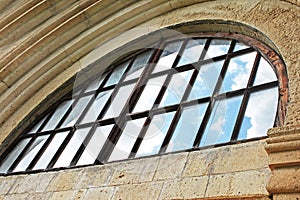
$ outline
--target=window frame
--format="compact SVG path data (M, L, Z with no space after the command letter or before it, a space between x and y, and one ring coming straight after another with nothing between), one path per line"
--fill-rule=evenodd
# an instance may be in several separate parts
M87 142L91 137L94 130L100 125L113 124L113 128L103 146L95 162L89 165L105 164L112 152L114 146L110 143L116 144L122 133L122 129L129 118L134 119L144 116L146 117L145 125L149 124L153 116L158 113L175 111L176 112L165 138L162 143L162 147L157 154L150 155L145 157L156 156L162 154L170 154L165 152L167 145L170 141L177 123L181 115L181 110L186 106L196 105L205 102L209 102L206 115L203 119L197 134L192 148L173 152L170 153L198 150L200 149L214 147L261 139L266 137L255 138L243 140L237 140L238 134L243 118L241 117L245 112L249 98L250 92L243 89L236 91L232 91L214 96L213 99L218 99L235 96L245 92L232 135L230 142L212 145L203 147L199 147L200 141L214 104L210 101L210 97L184 102L187 99L189 91L185 91L181 100L178 104L161 108L156 108L156 110L147 111L127 115L126 110L132 111L140 96L141 95L147 81L152 78L161 76L163 74L167 74L166 84L170 81L172 74L166 71L151 75L152 72L162 52L163 46L169 42L184 40L183 44L173 64L172 68L178 63L181 55L189 39L178 37L171 37L157 42L159 45L149 60L150 65L143 72L140 77L127 81L125 85L132 83L136 83L132 93L127 101L116 122L112 123L114 119L99 120L103 116L107 110L112 99L117 94L118 90L124 83L109 86L104 89L102 88L115 68L121 63L128 61L130 66L136 56L149 50L145 49L137 51L129 57L126 57L116 62L104 70L104 73L108 73L94 95L93 91L85 93L85 96L92 95L96 96L101 92L112 90L111 95L105 104L96 121L83 124L76 124L84 118L84 114L80 116L72 127L67 127L43 132L43 134L34 134L30 142L26 145L28 149L30 145L38 136L50 134L41 151L34 158L31 163L25 171L15 172L7 171L9 172L0 175L18 174L57 170L62 168L52 168L63 150L62 146L69 141L71 137L77 129L92 126L85 141ZM224 78L226 72L225 68L231 58L242 55L247 52L260 52L254 61L254 65L257 69L260 58L265 58L273 68L278 80L279 93L278 98L278 105L276 115L274 122L274 126L283 126L286 113L286 108L288 101L288 80L285 66L280 56L273 50L259 41L241 34L223 33L204 33L190 34L189 37L196 38L203 38L207 39L204 48L206 52L209 46L209 42L212 38L221 39L232 39L229 50L226 55L218 56L212 61L225 60L221 73L221 77ZM69 131L68 135L59 149L51 160L46 169L38 170L32 170L32 169L57 133L58 132ZM24 133L31 129L36 123L46 115L47 117L46 121L50 119L56 108L61 102L73 98L73 93L72 91L56 102L41 115L32 125L25 129ZM0 158L1 161L12 151L14 146L22 139L31 135L20 134L5 151ZM84 143L82 143L71 162L70 166L64 168L74 168L83 166L75 166L84 150ZM239 41L251 47L237 52L233 52L235 42L232 41ZM128 158L123 160L135 159L139 159L134 155L143 139L139 139L134 146ZM251 88L251 92L266 89L270 87L274 87L275 83ZM198 65L202 65L211 62L211 60L202 60L205 55L202 51ZM179 70L186 71L193 68L192 63L179 68ZM56 127L61 125L71 111L71 106ZM162 99L164 92L164 88L159 93L155 103ZM189 83L194 82L198 74L195 70ZM82 112L87 112L93 102L91 100ZM249 76L253 83L255 76L254 69ZM144 125L139 136L142 137L147 130ZM220 88L223 80L218 80L216 88ZM22 159L21 153L18 158L13 162L17 163ZM130 68L127 67L121 79L125 79L124 75ZM76 97L82 96L83 89ZM13 164L10 168L14 168L17 164ZM88 87L88 85L82 85L83 88ZM108 162L120 162L121 160ZM25 153L26 147L22 152ZM41 131L42 125L39 129Z

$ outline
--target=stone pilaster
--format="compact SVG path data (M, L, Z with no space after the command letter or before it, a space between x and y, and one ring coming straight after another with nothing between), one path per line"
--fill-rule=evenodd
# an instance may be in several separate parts
M270 179L267 188L270 194L272 194L274 200L296 200L300 199L300 126L290 126L288 127L277 128L271 129L268 133L269 137L267 140L266 152L267 150L269 157L269 166L272 171Z

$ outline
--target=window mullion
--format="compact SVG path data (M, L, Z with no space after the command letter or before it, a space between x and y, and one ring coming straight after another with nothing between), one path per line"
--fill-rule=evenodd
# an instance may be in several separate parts
M115 97L117 94L119 90L122 85L122 82L125 78L127 73L130 69L136 57L136 54L131 60L127 67L127 68L122 76L122 78L118 81L120 82L116 84L109 98L103 107L101 112L100 113L97 118L98 120L102 118L106 113Z
M11 166L9 168L7 172L9 172L7 173L13 172L13 171L21 161L25 155L26 152L33 143L37 137L35 136L33 137L32 137L28 143L26 145L22 151L19 155L15 160ZM20 139L19 142L21 141Z
M170 141L173 135L173 133L180 118L182 113L182 106L179 105L183 104L181 103L186 101L193 86L199 73L199 70L195 69L189 81L189 83L186 89L180 102L170 126L170 127L163 142L161 147L159 153L163 153L165 152ZM209 39L207 39L207 40L199 58L198 63L203 60L206 54L208 48L211 41L210 37ZM186 45L187 43L189 41L186 41Z
M250 95L250 93L247 89L252 86L254 82L256 73L260 62L261 56L259 53L257 53L250 75L247 85L247 88L245 91L243 99L241 103L241 107L240 107L238 115L236 121L233 131L231 139L231 141L235 141L239 138L238 137L243 120L246 110Z
M47 139L46 141L38 152L28 166L26 170L26 171L31 170L32 170L32 169L38 161L45 151L53 139L55 135L55 133L52 133Z
M97 126L97 124L94 124L90 130L89 131L89 132L86 137L83 141L83 143L82 143L77 151L74 156L71 162L70 166L75 166L83 153L91 139L95 133Z
M133 109L138 100L138 99L142 92L148 79L149 79L149 75L153 70L155 66L155 64L159 58L161 51L159 47L161 47L162 43L159 43L157 47L156 51L153 51L151 56L147 63L145 64L149 66L150 67L145 67L140 77L134 87L131 93L120 114L118 118L116 118L116 122L112 130L104 144L95 162L95 164L103 162L106 162L111 154L117 142L121 135L123 129L124 129L126 122L126 114ZM131 65L132 65L135 59L133 59Z
M73 127L73 130L68 133L68 134L61 145L57 151L54 155L53 157L46 168L53 168L53 167L58 159L59 159L60 156L70 141L74 134L75 130Z
M218 93L220 89L228 67L229 66L230 58L229 54L232 52L233 52L236 42L237 41L233 40L230 45L226 58L224 62L223 67L214 90L210 101L204 116L200 126L194 142L193 147L197 148L199 145L201 141L202 137L203 134L210 117L216 100L214 96Z

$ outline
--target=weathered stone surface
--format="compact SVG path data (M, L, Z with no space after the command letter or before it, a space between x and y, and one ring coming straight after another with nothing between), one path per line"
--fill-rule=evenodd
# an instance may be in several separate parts
M150 181L152 180L158 164L159 158L160 157L155 157L151 158L147 158L130 161L117 163L113 163L107 167L111 168L114 172L109 183L109 185L119 185L133 183L137 183Z
M192 176L199 176L211 174L220 174L234 172L245 171L249 170L267 168L268 166L268 159L267 154L264 148L266 142L262 141L258 141L256 142L252 142L241 144L204 150L191 152L188 157L188 160L184 171L183 176L187 177Z
M213 168L211 171L212 174L217 174L243 171L256 169L267 168L268 166L268 157L266 152L264 148L266 142L262 141L254 142L245 143L237 145L227 146L220 149L221 153L215 160Z
M90 188L103 186L107 184L113 172L113 168L104 166L92 166L94 167L83 168L82 173L79 175L77 184L75 181L75 189Z
M129 162L114 163L108 167L111 167L114 171L114 172L109 183L109 185L119 185L136 183L138 182L139 176L142 169L142 165L135 161L127 161Z
M50 199L51 200L68 200L72 199L77 200L81 200L83 199L86 192L86 190L67 190L69 191L65 191L53 192L53 193Z
M30 193L26 198L26 200L49 200L51 198L52 194L52 192L47 192L49 193Z
M116 191L112 199L113 200L130 200L134 198L136 200L143 200L145 199L150 200L154 200L158 199L160 193L162 188L163 184L162 182L150 182L148 183L135 184L125 185L120 185L120 186L116 188Z
M111 199L114 192L114 188L112 187L101 187L99 188L92 188L88 189L84 198L84 200L91 200L89 199L98 200L107 200Z
M299 146L299 150L291 151L287 151L275 153L270 154L269 157L269 161L271 168L285 166L295 166L300 165L300 148Z
M74 189L75 185L78 181L82 174L82 169L77 169L73 170L66 170L56 174L56 175L52 180L47 188L47 191L56 191L69 190Z
M285 193L296 192L300 193L300 165L296 167L276 168L272 170L272 175L269 181L268 187L268 191L272 193L278 194L279 193Z
M194 151L189 154L188 157L187 161L186 166L183 173L183 177L201 176L210 174L213 169L215 166L215 160L217 159L221 159L220 152L221 154L221 152L220 148L216 148L214 149L210 149L198 151Z
M177 178L181 177L183 170L187 161L187 157L188 153L181 153L177 154L172 154L161 156L158 164L157 169L155 173L154 180L165 180Z
M31 195L27 193L22 193L24 194L10 194L5 196L4 200L17 200L15 199L20 200L26 200L29 198L27 197Z
M207 189L206 197L217 197L234 196L257 195L268 195L266 188L268 178L270 173L269 169L265 169L263 170L258 170L239 172L230 173L215 175L213 175L210 177Z
M24 177L17 177L19 178L13 177L0 177L0 194L6 194L11 190L15 183L16 181L17 183L18 179L22 179Z
M199 177L187 178L170 180L165 182L164 185L163 189L160 196L160 199L176 199L178 198L183 199L187 199L200 198L204 197L206 189L208 182L208 176L201 176L203 177Z
M287 194L277 194L273 195L273 200L299 200L300 198L300 193L296 193L292 194L294 193L291 193Z
M147 1L121 1L116 3L112 0L104 1L73 1L65 6L67 1L43 1L37 6L35 1L29 1L25 3L20 0L0 1L1 10L0 17L1 37L0 64L0 79L8 82L0 82L0 143L7 137L38 104L69 78L73 76L77 71L74 66L86 67L77 61L86 59L89 52L101 42L108 41L116 35L134 27L146 27L153 30L193 21L222 19L226 22L233 21L242 23L261 31L261 36L255 31L251 32L242 25L233 29L223 26L216 28L212 26L207 27L206 31L224 31L237 32L253 36L275 48L282 56L286 64L289 77L289 95L290 101L284 127L298 127L300 123L299 44L300 33L298 29L300 23L299 10L300 0L228 0L224 1L204 0L177 0L168 2L163 0ZM83 173L72 170L59 171L55 176L41 180L42 175L28 176L17 175L0 178L0 200L6 193L5 199L40 199L44 193L27 194L19 193L26 192L44 191L47 186L46 198L53 194L53 198L63 198L72 192L74 188L89 188L89 194L91 198L104 193L99 188L90 188L110 184L119 187L115 197L131 199L132 191L139 199L146 199L141 194L150 194L150 198L157 199L156 193L159 189L154 186L146 187L152 179L165 181L164 192L168 192L167 184L171 184L173 179L181 183L188 178L190 184L197 183L194 179L207 174L211 175L207 190L207 195L247 195L251 191L256 194L266 194L263 186L268 179L268 171L261 176L253 172L265 168L266 162L261 145L255 150L254 146L243 152L242 145L235 148L230 147L190 153L186 165L184 155L174 166L171 159L162 160L150 158L148 164L139 166L140 160L135 161L127 166L127 162L116 164L117 168L111 178L107 171L100 172L96 175L87 176L88 170ZM295 194L276 194L280 192L285 193L299 191L299 176L298 151L287 152L299 148L299 142L285 142L279 144L275 154L270 154L270 165L274 168L273 175L270 181L269 190L275 192L274 199L297 199L299 192ZM194 195L180 186L177 198ZM108 52L123 45L123 41L102 51ZM47 5L51 10L43 10L39 5ZM270 129L277 135L284 134L276 129ZM155 195L151 196L150 191L146 188L153 188ZM112 195L108 190L108 199ZM162 187L163 182L156 183ZM182 171L185 178L181 179Z
M14 186L10 192L11 193L35 193L35 192L39 193L40 192L44 192L55 175L55 173L50 172L48 173L32 174L28 175L22 179L17 182Z

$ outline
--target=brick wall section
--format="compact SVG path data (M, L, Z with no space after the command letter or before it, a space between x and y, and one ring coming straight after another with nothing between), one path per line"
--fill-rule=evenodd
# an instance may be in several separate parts
M266 199L268 195L266 188L267 181L270 174L268 163L267 155L264 149L265 143L264 141L253 142L221 147L199 151L181 153L133 160L122 162L117 162L100 166L85 167L54 172L49 172L33 174L0 177L0 198L5 200L12 199L86 199L121 200L130 199L188 199L210 197L239 197L239 198L251 196L255 199Z

